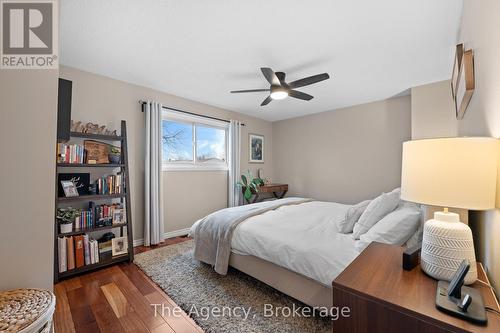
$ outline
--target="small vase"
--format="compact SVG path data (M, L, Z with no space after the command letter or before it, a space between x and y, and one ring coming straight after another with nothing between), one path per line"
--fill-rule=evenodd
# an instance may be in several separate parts
M61 222L60 227L60 232L63 233L68 233L72 232L72 229L73 225L71 224L62 224Z
M110 154L108 154L108 159L110 163L115 164L119 164L120 162L120 155Z

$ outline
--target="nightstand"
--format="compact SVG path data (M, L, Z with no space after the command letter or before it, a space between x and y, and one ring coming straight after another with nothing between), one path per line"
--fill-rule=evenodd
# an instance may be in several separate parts
M487 311L488 321L487 326L479 326L446 314L436 309L435 304L437 281L423 273L419 266L410 271L402 270L402 247L387 245L379 243L372 243L333 281L333 306L341 308L346 306L350 308L350 317L346 318L341 317L333 323L333 333L340 333L346 332L353 333L375 332L394 333L415 333L424 332L428 333L449 332L500 332L500 315ZM500 308L481 264L478 262L478 281L471 286L481 291L486 306L498 310Z

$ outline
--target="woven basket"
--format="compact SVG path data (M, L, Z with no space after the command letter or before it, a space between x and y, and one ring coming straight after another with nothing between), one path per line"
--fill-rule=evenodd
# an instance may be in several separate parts
M24 333L39 332L52 332L52 318L55 308L55 296L49 291L41 289L16 289L7 291L0 292L0 332L20 332Z

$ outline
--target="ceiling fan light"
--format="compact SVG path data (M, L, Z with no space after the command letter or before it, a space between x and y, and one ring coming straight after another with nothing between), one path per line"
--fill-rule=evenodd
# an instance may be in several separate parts
M271 93L270 96L273 100L280 100L284 99L288 96L288 92L284 90L276 90Z

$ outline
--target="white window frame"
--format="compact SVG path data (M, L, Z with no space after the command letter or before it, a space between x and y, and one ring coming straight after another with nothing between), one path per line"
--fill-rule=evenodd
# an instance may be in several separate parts
M192 139L193 147L193 162L169 162L162 158L162 171L225 171L229 170L229 163L228 165L229 153L228 149L229 141L229 123L222 121L216 120L194 115L184 114L179 112L168 110L163 110L162 116L162 120L173 121L191 125L193 130L193 135ZM224 163L218 162L205 162L203 163L197 162L196 141L196 125L206 126L225 130L225 156L226 160ZM163 149L163 139L162 141L162 151Z

